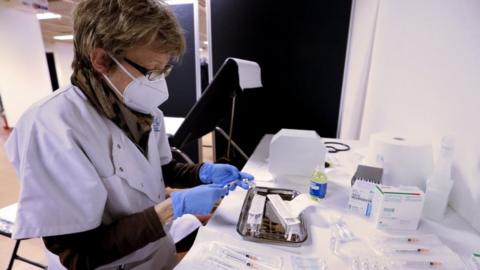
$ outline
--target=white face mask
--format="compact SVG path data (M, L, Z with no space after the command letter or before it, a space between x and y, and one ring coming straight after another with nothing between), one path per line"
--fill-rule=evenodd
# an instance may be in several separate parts
M167 84L165 78L152 81L149 80L144 76L136 78L117 60L112 56L110 56L115 62L132 80L127 86L122 94L105 74L102 75L110 85L117 93L121 97L123 97L123 101L126 106L136 111L146 114L153 114L158 107L167 100L169 96Z

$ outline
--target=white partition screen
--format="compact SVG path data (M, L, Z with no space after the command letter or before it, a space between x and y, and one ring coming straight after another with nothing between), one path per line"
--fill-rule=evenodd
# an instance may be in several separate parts
M39 23L34 13L31 13L10 8L0 7L0 14L0 91L3 101L6 115L10 125L14 127L19 118L30 105L52 92L46 56Z
M385 0L380 3L366 91L366 96L359 138L366 139L372 132L385 131L410 136L431 138L434 142L438 142L441 136L451 134L457 137L456 163L454 170L455 185L451 198L451 205L480 232L480 215L475 214L480 206L480 129L478 118L480 111L480 17L480 0Z

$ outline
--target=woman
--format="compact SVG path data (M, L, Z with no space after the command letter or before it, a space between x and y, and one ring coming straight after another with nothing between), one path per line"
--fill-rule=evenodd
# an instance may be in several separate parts
M222 164L209 164L187 165L173 161L165 132L163 114L157 107L169 98L165 78L171 69L170 61L180 57L184 49L184 37L175 17L164 3L153 0L87 0L79 3L74 12L74 53L72 85L33 105L22 117L6 145L9 158L16 168L22 184L14 239L42 237L47 249L49 269L171 269L175 264L175 247L168 233L170 221L186 213L205 214L210 212L215 202L228 193L227 185L245 179L254 180L251 175L241 173L233 166ZM190 188L172 192L167 199L165 186Z

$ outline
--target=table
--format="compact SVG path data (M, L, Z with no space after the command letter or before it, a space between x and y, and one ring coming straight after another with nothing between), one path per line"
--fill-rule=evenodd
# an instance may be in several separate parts
M185 118L181 117L164 117L165 127L167 135L168 134L174 135L177 131L183 122Z
M296 254L324 257L328 263L329 269L350 269L350 261L343 257L336 256L331 253L329 248L330 230L330 224L341 217L360 240L346 245L342 248L346 255L359 254L369 255L372 251L364 247L368 237L378 233L369 219L357 216L348 212L347 208L350 186L350 180L357 166L361 159L362 149L366 147L366 143L355 141L341 141L351 146L351 151L332 154L327 158L332 159L336 168L327 172L329 184L326 198L320 202L317 207L304 213L309 227L310 238L300 247L288 247L270 246ZM442 242L459 255L464 262L468 261L473 252L480 250L480 234L476 231L450 207L443 222L438 222L422 219L417 232L437 234ZM309 179L304 177L287 177L273 181L273 177L268 171L268 150L273 135L265 135L242 170L254 174L257 180L257 186L292 188L302 192L308 192L309 184ZM238 189L224 199L212 218L205 227L220 232L241 240L240 236L236 231L236 225L240 211L246 192ZM258 245L267 245L254 243Z

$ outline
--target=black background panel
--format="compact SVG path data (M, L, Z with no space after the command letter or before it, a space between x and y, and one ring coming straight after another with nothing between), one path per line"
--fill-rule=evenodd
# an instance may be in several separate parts
M336 137L339 114L344 66L347 45L351 5L351 0L310 1L262 0L211 0L212 60L214 74L227 57L235 57L258 62L262 70L262 81L265 88L245 91L237 100L236 115L233 138L250 155L261 138L266 133L275 133L282 128L307 129L315 130L323 137ZM217 138L217 159L225 154L223 139ZM228 120L224 121L223 128L228 127ZM240 160L235 164L242 165Z
M194 3L191 4L174 4L170 7L177 17L185 33L186 45L186 51L179 63L174 68L171 73L167 78L167 83L169 90L169 99L159 107L164 112L165 116L176 117L185 117L196 101L196 94L195 43L194 10Z

